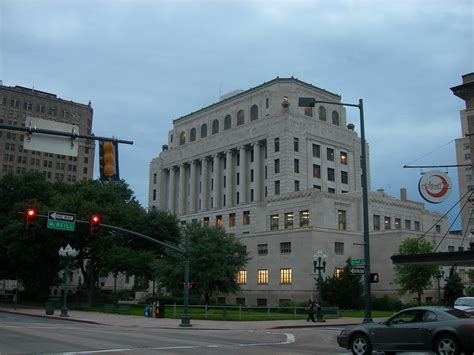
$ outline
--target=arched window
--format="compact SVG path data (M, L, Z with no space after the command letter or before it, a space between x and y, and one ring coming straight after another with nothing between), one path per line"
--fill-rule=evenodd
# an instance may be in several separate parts
M180 145L184 145L186 142L186 134L184 131L180 133Z
M332 122L334 125L338 125L339 127L339 116L338 112L334 111L332 113Z
M190 142L192 142L196 140L196 129L194 128L192 128L190 132Z
M326 109L322 106L320 106L319 109L319 119L322 121L326 121Z
M212 123L212 134L215 134L219 132L219 122L216 118Z
M258 119L258 107L257 105L253 105L251 108L250 113L250 120L253 121Z
M230 115L226 115L224 119L224 130L227 130L231 128L231 117Z
M207 137L207 124L203 124L201 127L201 138L203 138Z
M244 112L245 111L241 110L239 112L238 110L237 117L237 126L244 124Z

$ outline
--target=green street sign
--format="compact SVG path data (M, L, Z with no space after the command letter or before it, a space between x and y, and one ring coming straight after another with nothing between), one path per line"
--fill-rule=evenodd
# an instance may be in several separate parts
M75 231L75 215L67 213L52 211L48 212L47 228L52 229L67 231Z
M365 259L352 259L351 264L353 266L361 266L365 265Z

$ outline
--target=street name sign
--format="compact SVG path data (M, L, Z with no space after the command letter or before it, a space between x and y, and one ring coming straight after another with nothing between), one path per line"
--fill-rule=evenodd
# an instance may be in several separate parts
M49 211L48 213L47 228L68 231L75 231L75 214L53 211Z
M354 266L364 266L365 264L365 259L352 259L351 261L351 265Z
M350 269L351 274L357 275L360 275L365 274L365 268L361 267L354 267Z

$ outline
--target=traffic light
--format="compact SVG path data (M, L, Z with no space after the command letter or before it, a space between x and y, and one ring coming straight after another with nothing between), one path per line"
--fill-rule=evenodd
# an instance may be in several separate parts
M98 233L101 221L101 215L99 214L91 214L89 217L90 230L90 234L92 235L96 235Z
M370 273L370 282L373 283L378 283L379 281L379 274L377 273Z
M119 179L118 149L118 144L114 142L110 141L100 141L99 146L99 154L100 176L101 180L114 181Z
M33 224L33 223L36 219L38 215L38 212L36 208L32 207L27 207L29 208L25 208L24 213L24 224L26 229L28 229L32 228Z
M193 287L193 283L192 282L188 282L188 289L192 289Z

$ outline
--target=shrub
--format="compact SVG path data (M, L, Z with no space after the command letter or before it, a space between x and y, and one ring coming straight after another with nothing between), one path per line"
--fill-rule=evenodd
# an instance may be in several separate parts
M374 310L387 311L397 311L402 310L403 306L402 302L399 299L385 295L383 296L378 298L376 297L372 297L372 307Z

